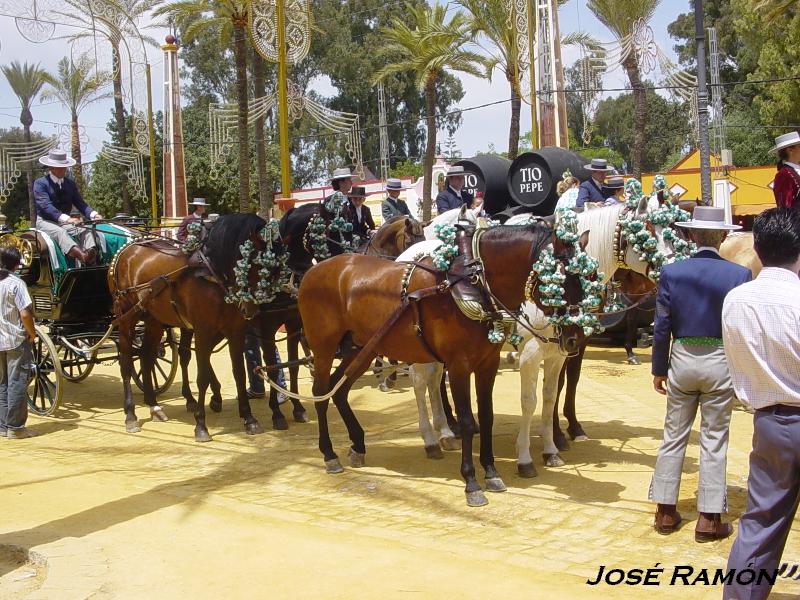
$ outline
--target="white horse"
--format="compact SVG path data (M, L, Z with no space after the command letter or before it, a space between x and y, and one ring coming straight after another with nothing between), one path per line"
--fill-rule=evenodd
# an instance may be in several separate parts
M523 336L520 357L521 399L521 420L517 443L517 464L519 474L524 477L534 477L536 473L530 451L530 427L537 403L536 388L540 366L544 365L542 420L543 458L546 466L561 466L565 464L553 440L554 407L557 399L557 385L559 374L567 357L561 354L557 344L544 341L555 334L536 306L525 302L523 310L543 340L523 329L517 332ZM442 453L434 446L438 443L444 449L457 448L453 434L445 420L439 386L443 366L437 363L410 365L419 415L419 425L428 457L439 458ZM578 215L578 233L591 232L584 251L599 260L598 270L603 272L603 283L607 282L618 268L618 259L614 251L617 222L624 207L620 205L587 209ZM413 246L398 257L396 261L409 261L430 253L442 243L435 239L429 239ZM648 265L629 247L624 259L630 269L646 274ZM644 197L635 211L642 217L649 211L658 207L658 200ZM670 249L663 239L663 227L655 227L658 249L668 255ZM460 209L455 209L437 217L450 224L457 222ZM519 215L507 220L506 225L522 224L530 220L530 215ZM425 390L429 392L433 421L431 425L425 402Z

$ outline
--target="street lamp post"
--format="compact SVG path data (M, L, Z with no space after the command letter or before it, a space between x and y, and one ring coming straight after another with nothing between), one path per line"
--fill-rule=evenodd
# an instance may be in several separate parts
M701 186L701 200L704 205L710 205L712 201L711 192L710 157L708 130L708 97L706 77L705 32L703 24L703 0L695 0L694 5L696 51L698 88L697 93L697 104L699 143Z

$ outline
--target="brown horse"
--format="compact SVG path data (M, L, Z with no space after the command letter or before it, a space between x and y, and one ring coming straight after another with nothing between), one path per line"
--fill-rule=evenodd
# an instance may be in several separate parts
M411 246L425 239L422 223L410 217L400 215L385 221L368 240L361 245L357 251L362 254L377 256L394 259Z
M447 288L459 278L454 272L437 274L431 267L412 269L408 263L393 263L368 256L346 255L327 259L309 270L300 286L298 303L308 342L314 358L314 379L313 390L319 423L319 445L328 473L337 473L343 470L332 444L327 419L328 400L331 396L347 428L352 445L348 454L353 467L363 466L365 454L364 433L348 402L348 393L355 380L364 372L375 353L410 363L444 362L448 368L451 388L462 433L462 473L468 506L480 506L488 502L476 478L472 455L473 429L470 401L470 377L474 372L480 423L480 461L485 471L487 491L500 492L506 489L495 467L492 446L492 392L502 346L487 340L487 323L471 320L460 311ZM567 274L564 285L567 307L555 309L541 305L531 268L542 250L551 242L559 258L568 259L575 248L564 246L546 223L538 222L533 225L489 228L479 242L483 270L475 279L485 278L485 289L490 290L498 304L517 312L526 296L526 287L540 307L549 315L556 309L562 314L576 310L583 294L578 276ZM575 326L565 326L559 333L560 342L567 351L575 351L583 340L583 331ZM334 357L341 347L342 361L331 376Z
M248 239L258 253L267 247L259 233L267 223L257 215L239 214L221 216L204 242L205 270L194 264L173 242L161 239L136 241L122 248L117 254L108 274L109 288L114 299L115 322L119 332L120 368L123 381L126 430L133 433L140 430L131 396L132 346L137 320L143 320L145 325L141 352L144 397L154 419L166 421L166 417L155 401L152 382L152 370L156 347L164 327L179 327L193 330L198 362L198 399L195 407L187 401L187 410L195 410L195 441L203 442L212 440L206 427L204 399L210 380L210 356L215 346L223 339L227 340L237 392L240 416L249 435L264 432L252 414L246 392L243 347L247 321L255 316L258 308L254 302L240 299L234 303L226 302L226 296L241 289L233 275L235 263L242 258L240 249ZM258 271L251 266L247 273L247 288L254 290Z

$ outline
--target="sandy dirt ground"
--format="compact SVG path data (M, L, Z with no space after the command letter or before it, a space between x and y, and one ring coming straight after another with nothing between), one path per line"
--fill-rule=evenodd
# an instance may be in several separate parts
M55 418L31 418L29 423L41 436L26 441L0 439L0 598L30 599L375 598L451 597L468 598L720 598L720 587L669 585L676 564L712 570L724 567L732 540L702 545L693 542L698 447L695 433L687 455L679 508L686 522L680 532L664 538L652 531L652 506L646 498L664 416L664 401L650 388L649 361L635 367L624 365L622 350L595 347L589 349L579 390L578 413L590 438L562 454L568 465L547 470L541 463L541 441L532 440L539 477L525 480L516 476L514 458L519 409L519 379L516 370L504 364L496 385L495 452L508 492L490 496L489 506L471 510L465 503L457 453L448 452L443 460L427 460L417 430L416 409L408 378L400 378L398 388L385 394L377 390L374 377L363 377L350 397L367 435L367 467L327 476L316 446L316 421L306 424L291 423L289 431L272 431L266 403L253 400L254 411L268 432L254 437L245 435L236 413L230 369L224 351L213 358L226 392L223 413L208 415L213 442L202 445L193 442L193 417L186 413L177 382L162 399L169 423L143 421L141 434L125 434L117 365L100 365L83 384L66 384L63 406ZM752 424L750 414L734 411L728 467L730 516L737 519L743 509ZM587 585L600 568L646 569L657 564L665 569L658 587ZM333 442L343 458L349 446L342 422L331 408ZM783 560L800 563L800 538L795 529L789 539ZM799 583L781 579L772 598L797 598ZM19 548L33 552L39 563L24 563ZM311 389L307 371L302 371L301 391ZM139 407L140 420L149 413Z

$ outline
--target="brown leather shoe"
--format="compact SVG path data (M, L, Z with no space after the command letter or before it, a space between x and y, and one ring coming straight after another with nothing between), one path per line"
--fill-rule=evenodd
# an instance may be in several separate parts
M733 528L731 524L722 522L720 513L700 513L695 530L695 541L701 543L716 541L724 539L730 536L733 532Z
M662 504L658 504L656 514L655 512L654 527L656 532L662 535L667 535L677 530L682 520L680 515L677 511L675 505Z

